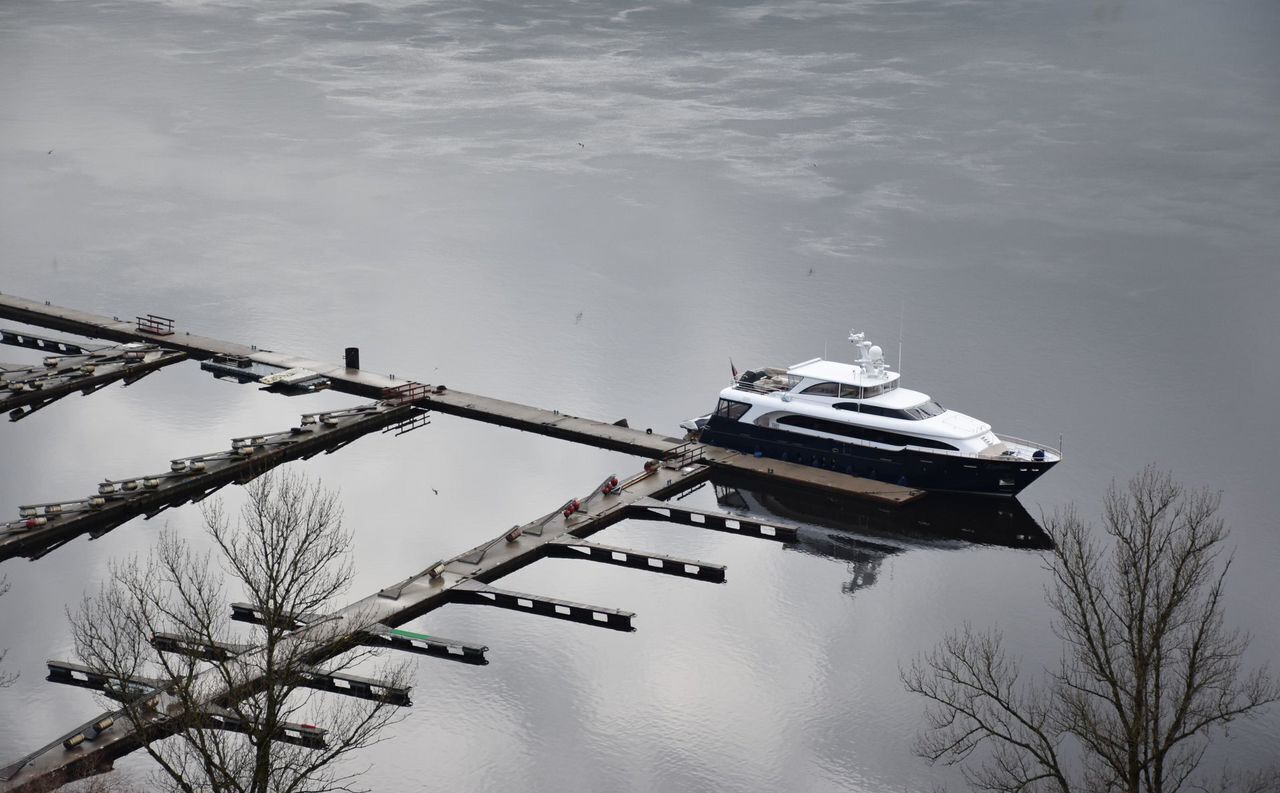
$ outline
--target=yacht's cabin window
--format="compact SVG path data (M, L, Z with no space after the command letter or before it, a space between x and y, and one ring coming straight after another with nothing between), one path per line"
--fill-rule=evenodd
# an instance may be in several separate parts
M863 427L801 415L786 415L777 419L777 424L797 427L834 435L842 436L894 446L913 446L958 451L957 447L951 444L936 440Z
M848 402L835 403L833 406L837 409L864 413L892 418L911 420L920 420L942 414L946 410L933 399L912 407L902 409Z
M837 383L831 382L823 382L805 388L801 393L807 395L829 397L838 397L840 387Z
M739 420L752 406L748 403L744 403L726 399L720 399L715 414L716 416L734 421Z
M821 382L808 386L798 393L811 396L862 399L870 398L899 388L899 382L896 378L887 382L873 385L859 385L831 382Z
M840 388L840 397L844 398L863 399L870 398L897 389L899 385L897 379L887 383L867 386L846 385L842 384Z

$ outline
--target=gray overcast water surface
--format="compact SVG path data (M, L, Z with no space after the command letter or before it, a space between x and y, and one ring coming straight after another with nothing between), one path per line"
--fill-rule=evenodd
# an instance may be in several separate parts
M896 359L901 325L905 383L1015 435L1064 442L1068 460L1020 497L1032 515L1074 501L1091 517L1107 484L1155 460L1189 483L1222 490L1236 554L1229 587L1229 620L1253 633L1250 663L1280 658L1277 416L1280 271L1280 6L1271 0L948 0L646 3L558 2L7 2L0 6L0 291L109 314L163 313L194 332L338 361L345 345L361 346L365 368L666 432L711 407L730 366L784 365L822 354L850 360L849 328L864 330ZM371 788L518 791L925 791L960 779L911 755L923 704L902 692L897 667L963 621L1000 627L1029 674L1057 658L1037 552L890 530L867 538L820 528L817 541L792 548L660 524L619 524L600 540L728 564L729 583L717 586L572 561L543 561L503 581L505 586L636 611L638 631L628 635L477 607L450 606L406 626L490 645L488 667L419 662L412 714L362 759ZM400 438L378 435L300 466L341 490L358 566L349 596L364 595L545 511L640 460L438 415L430 427ZM300 412L353 402L333 393L290 400L219 382L186 363L131 386L68 399L0 432L0 515L23 503L87 495L101 479L162 470L170 457L225 448L229 437L291 426ZM63 608L101 580L111 559L146 550L162 524L199 539L199 511L189 507L72 544L37 562L0 562L13 590L0 600L0 644L20 682L0 692L0 760L8 761L100 711L89 693L43 682L43 659L71 655ZM1280 755L1280 709L1213 746L1207 766L1251 768ZM38 361L32 352L3 348L0 361ZM689 502L716 505L711 487Z

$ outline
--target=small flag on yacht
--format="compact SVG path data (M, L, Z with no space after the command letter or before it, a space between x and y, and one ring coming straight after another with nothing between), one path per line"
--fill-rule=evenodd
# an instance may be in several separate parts
M730 360L732 376L735 381L738 379L739 375L738 371L734 365L731 358Z

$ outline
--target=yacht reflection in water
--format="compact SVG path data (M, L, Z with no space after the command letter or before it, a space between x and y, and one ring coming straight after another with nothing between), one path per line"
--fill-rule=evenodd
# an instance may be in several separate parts
M718 480L714 490L719 507L727 512L751 515L799 525L798 542L794 549L848 562L852 579L841 588L848 594L875 584L881 564L889 556L913 549L964 549L976 543L1044 551L1053 547L1051 538L1017 499L996 499L932 493L902 506L887 506L860 499L838 497L806 490L770 486L767 490L749 487L745 482Z

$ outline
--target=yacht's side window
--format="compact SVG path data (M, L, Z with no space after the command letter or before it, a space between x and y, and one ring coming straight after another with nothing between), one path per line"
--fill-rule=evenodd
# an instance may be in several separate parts
M806 395L817 396L836 397L839 393L839 387L837 383L831 382L823 382L807 387L801 393Z
M751 404L738 402L726 399L720 399L716 411L716 416L735 421L739 419L751 408Z
M863 396L863 389L859 386L840 384L839 396L843 398L848 398L861 399Z

